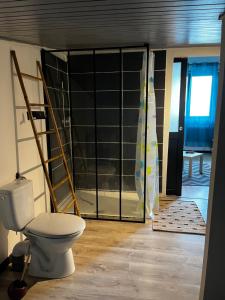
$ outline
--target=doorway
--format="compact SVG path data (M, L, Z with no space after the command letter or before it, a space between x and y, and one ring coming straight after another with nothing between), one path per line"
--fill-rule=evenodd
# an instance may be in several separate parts
M199 208L205 220L207 215L208 197L211 169L211 156L213 145L213 139L218 83L219 61L219 57L190 57L192 58L175 59L173 66L173 74L170 119L170 132L168 156L167 179L167 194L179 196L179 199L189 201L194 200ZM180 140L177 143L177 149L174 148L174 135ZM185 75L181 73L182 65L185 70ZM177 65L180 60L181 66Z

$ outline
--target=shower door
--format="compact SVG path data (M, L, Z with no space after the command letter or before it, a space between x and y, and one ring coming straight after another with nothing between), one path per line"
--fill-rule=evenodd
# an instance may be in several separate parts
M71 176L73 175L72 168L73 170L72 161L72 150L71 127L70 117L71 115L70 108L69 85L67 52L62 52L54 54L44 50L43 49L41 54L42 60L42 67L45 77L57 125L62 141L64 150ZM66 175L62 160L58 159L48 164L49 173L52 183L56 184L62 180ZM70 202L72 196L70 190L68 182L66 182L55 191L58 207L65 207L66 204ZM47 135L48 151L48 158L55 157L61 152L56 141L56 136L52 134L53 135ZM46 118L46 126L48 130L53 128L53 124L51 124L51 118ZM73 206L70 210L73 211Z

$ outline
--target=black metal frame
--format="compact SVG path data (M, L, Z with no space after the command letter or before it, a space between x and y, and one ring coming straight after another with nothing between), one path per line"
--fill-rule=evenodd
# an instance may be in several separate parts
M68 49L67 54L67 60L68 68L67 66L68 78L69 95L70 110L71 116L72 114L72 106L71 97L72 99L71 94L71 82L69 74L70 74L70 52ZM74 163L73 159L74 155L74 151L73 142L71 142L72 160L71 158L72 169L74 169ZM75 175L74 177L72 173L73 186L74 185L75 187ZM74 202L74 214L76 210L75 204ZM71 141L73 140L72 138L72 134L70 131ZM71 124L69 124L72 125L72 119L70 116L70 120ZM71 130L71 126L70 126L70 130Z
M98 156L97 137L97 105L96 86L96 64L95 53L95 49L93 49L93 79L94 97L94 112L95 130L95 159L96 183L96 218L99 219L99 209L98 187Z
M178 141L178 147L180 150L180 155L179 155L177 160L178 166L178 174L180 174L177 179L177 194L180 195L182 194L182 181L183 161L183 157L184 137L184 124L185 112L186 96L187 80L188 60L187 58L181 58L179 59L174 59L174 62L181 62L181 73L180 100L179 121L179 127L178 132L179 136Z
M185 109L186 95L187 73L187 68L188 62L187 58L174 58L174 63L181 63L180 85L179 114L179 122L178 127L179 127L177 132L169 132L169 145L168 152L170 157L171 153L176 156L176 166L169 159L167 169L167 189L166 193L174 195L181 196L182 192L182 179L183 161L184 127L184 121ZM174 148L176 144L176 152L169 150ZM173 180L172 184L169 178L174 178L174 182Z
M122 48L119 48L120 58L120 106L119 110L120 116L120 125L119 123L120 129L119 135L120 145L119 155L120 157L120 164L119 168L120 172L119 185L120 190L119 191L119 219L121 222L122 218L122 157L123 153L122 142L122 132L123 128L122 124L123 116L122 106L123 102L123 75L122 71L123 67L123 63Z
M47 152L49 159L51 156L51 152L50 135L48 134L46 135L47 145ZM49 118L50 120L49 111L47 108L46 110L46 130L49 131L50 129L50 125ZM42 65L45 65L45 52L46 52L43 48L41 51L41 57ZM48 164L49 176L52 183L52 163ZM50 207L52 212L54 212L54 209L52 201L50 201ZM44 68L42 68L43 73L46 79L46 69ZM47 101L45 93L43 93L44 95L44 101L47 105Z
M93 66L94 104L94 108L95 132L95 136L96 172L96 218L92 217L87 217L87 219L98 219L108 221L119 221L126 222L145 223L146 219L146 177L147 143L148 107L148 84L149 62L149 47L148 43L143 45L116 47L94 48L82 48L68 49L46 50L42 50L49 53L66 52L68 57L68 67L69 89L69 95L71 100L70 64L70 60L71 52L79 51L81 52L85 51L89 51L93 53ZM146 85L145 108L145 151L144 155L145 159L144 166L144 201L143 216L143 220L131 220L122 218L122 154L122 130L123 126L122 122L123 110L122 108L123 100L123 49L143 49L147 52L146 75ZM98 203L99 205L98 196L98 158L97 151L98 153L97 142L97 114L96 91L96 61L95 56L97 50L101 51L108 50L118 50L120 55L120 105L119 109L120 113L120 131L119 135L120 145L120 164L119 168L120 172L120 180L119 185L120 189L119 194L119 219L107 218L99 218L99 214ZM75 187L75 176L73 176L73 182ZM70 100L70 109L72 109L72 105ZM74 162L72 159L72 165L74 169ZM72 154L73 152L73 142L72 144ZM49 149L49 142L48 147Z
M145 48L145 49L149 48L149 44L144 44L140 45L136 45L120 46L105 47L101 47L83 48L71 48L63 49L47 50L44 51L51 53L62 52L66 52L71 51L69 52L76 51L91 51L95 50L96 51L107 50L111 50L128 49L136 49Z

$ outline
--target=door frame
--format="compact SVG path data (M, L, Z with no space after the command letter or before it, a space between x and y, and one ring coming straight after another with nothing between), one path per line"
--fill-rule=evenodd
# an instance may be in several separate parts
M207 223L205 244L203 265L199 300L209 300L214 298L221 299L225 298L224 284L225 244L224 232L225 222L225 203L224 199L225 189L224 179L225 175L224 161L225 157L225 137L224 133L225 129L225 120L224 116L225 112L225 25L224 14L222 17L222 37L221 46L220 65L219 84L217 100L216 117L214 132L214 142L212 156L212 165L210 185L208 205Z
M164 110L164 114L163 137L163 158L162 165L163 163L162 174L162 193L165 197L166 193L167 177L168 145L169 130L170 114L171 97L172 77L172 68L173 62L175 57L203 57L216 56L220 57L220 48L219 44L214 46L205 47L201 46L197 47L173 48L166 49L166 70L165 91Z
M174 194L173 195L181 196L182 190L182 182L183 160L183 155L184 133L184 126L185 112L186 98L187 76L187 71L188 59L187 57L183 58L178 58L174 58L173 63L181 62L180 88L180 100L179 111L178 132L169 132L168 150L167 177L167 182L166 195ZM173 140L176 144L177 151L175 169L174 171L174 164L170 162L169 154L171 151L170 147ZM175 181L175 185L171 188L168 183L168 178L175 175L176 179Z

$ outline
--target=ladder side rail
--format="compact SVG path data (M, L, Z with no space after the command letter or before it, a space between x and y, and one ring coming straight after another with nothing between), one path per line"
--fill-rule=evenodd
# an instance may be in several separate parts
M38 150L43 168L46 179L50 192L50 194L55 212L58 212L56 198L53 190L52 187L47 168L45 164L45 161L40 142L38 136L36 128L33 117L32 116L32 112L30 107L28 98L26 90L20 70L18 62L15 51L11 50L11 55L13 59L17 74L22 91L26 105L28 113L29 118L31 122L31 124L34 134Z

